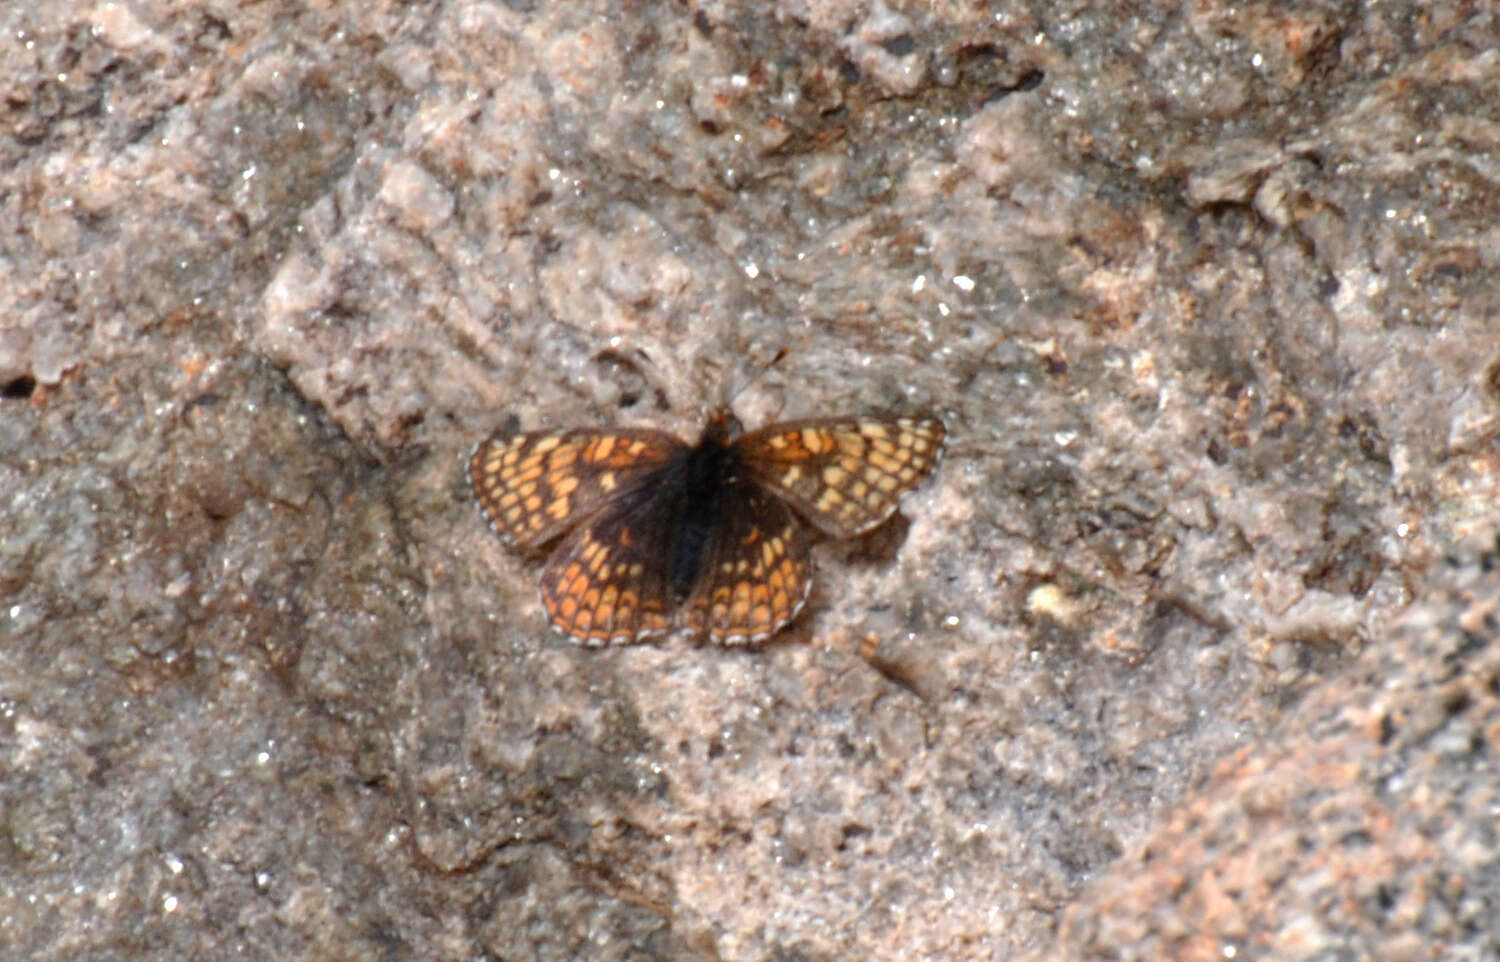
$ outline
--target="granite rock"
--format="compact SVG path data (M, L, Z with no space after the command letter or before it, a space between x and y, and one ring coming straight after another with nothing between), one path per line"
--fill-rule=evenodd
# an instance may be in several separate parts
M1500 951L1494 838L1500 441L1496 20L1469 4L976 5L854 2L647 4L497 2L237 5L148 1L10 6L0 21L0 701L0 955L9 958L835 959L1484 958ZM945 461L886 530L816 547L814 597L792 629L754 650L662 643L597 652L548 634L536 594L537 558L506 551L479 520L461 466L473 443L497 426L646 425L692 436L726 402L744 423L862 411L938 411L950 429Z

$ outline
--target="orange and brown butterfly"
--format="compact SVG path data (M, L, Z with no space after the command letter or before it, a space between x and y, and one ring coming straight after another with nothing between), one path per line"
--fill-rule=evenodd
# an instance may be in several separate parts
M480 443L469 458L468 473L475 495L496 532L507 545L532 550L562 537L546 562L540 580L541 601L554 628L586 645L629 644L685 629L719 644L755 643L769 638L798 616L810 593L809 538L798 515L829 536L848 538L873 529L895 513L900 497L918 486L937 464L946 432L936 417L842 417L785 422L740 434L730 415L714 415L696 445L657 430L616 428L498 432Z

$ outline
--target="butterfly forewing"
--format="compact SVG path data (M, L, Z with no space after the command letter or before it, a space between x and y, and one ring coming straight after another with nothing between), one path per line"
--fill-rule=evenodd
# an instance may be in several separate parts
M496 531L508 543L529 549L546 543L613 498L625 496L653 473L666 465L683 443L668 433L639 429L577 429L568 431L498 432L478 445L469 460L469 477L476 496Z
M897 510L900 496L915 488L935 468L946 431L937 418L883 417L854 417L809 420L772 425L740 436L733 444L748 477L782 498L825 533L837 537L851 537L866 532L888 519Z
M806 535L787 505L771 493L744 481L726 486L695 589L681 609L680 624L721 644L755 643L770 637L796 617L806 600L811 586Z

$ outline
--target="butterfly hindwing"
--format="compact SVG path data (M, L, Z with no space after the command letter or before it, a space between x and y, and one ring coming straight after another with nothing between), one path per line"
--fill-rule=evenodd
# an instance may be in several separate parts
M541 599L553 626L580 643L593 645L633 643L664 634L672 627L675 598L663 560L669 548L672 531L661 523L664 506L660 491L641 487L602 507L565 537L545 564L540 581Z
M704 563L693 592L680 609L679 623L719 644L755 643L770 637L796 617L806 600L811 586L807 537L788 505L771 493L744 481L727 486L725 498L704 553Z

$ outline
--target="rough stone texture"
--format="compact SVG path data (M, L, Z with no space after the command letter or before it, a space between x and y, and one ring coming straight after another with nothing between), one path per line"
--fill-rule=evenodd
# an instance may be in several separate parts
M832 2L712 4L272 3L16 3L0 9L0 910L0 958L826 959L1487 958L1500 953L1495 761L1500 745L1500 282L1500 25L1482 4L1114 6ZM791 632L755 651L662 644L597 653L544 631L532 560L507 553L478 521L460 470L466 450L494 425L646 424L691 434L726 397L745 422L863 410L941 411L951 429L947 460L893 526L858 542L821 544L813 604Z
M1341 685L1321 685L1285 716L1284 739L1241 749L1219 762L1206 786L1194 793L1064 911L1060 943L1026 958L1221 960L1225 958L1350 959L1492 958L1500 947L1494 908L1500 901L1500 846L1494 814L1500 802L1493 750L1500 731L1500 586L1500 531L1492 528L1447 559L1428 591L1376 645L1367 648L1341 671Z

